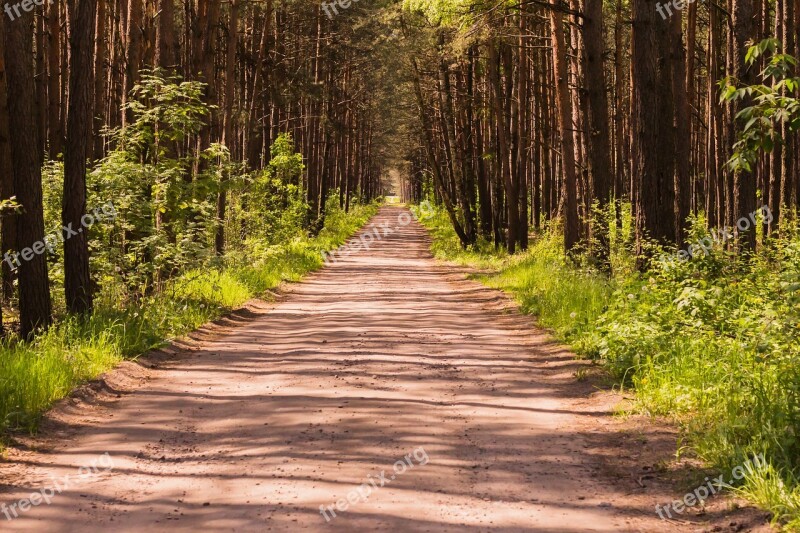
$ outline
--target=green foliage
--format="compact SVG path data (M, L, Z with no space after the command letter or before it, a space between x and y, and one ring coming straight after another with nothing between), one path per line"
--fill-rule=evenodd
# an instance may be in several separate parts
M112 203L117 216L97 222L89 230L91 272L95 288L95 313L82 319L68 317L28 344L8 337L0 347L0 433L10 429L34 429L41 413L83 381L96 377L124 358L135 357L197 327L287 281L295 281L322 265L322 252L337 248L375 213L377 207L355 205L344 214L333 197L326 203L325 226L313 239L303 227L308 208L302 187L304 167L289 135L280 135L272 146L270 163L262 173L247 173L243 165L232 162L227 147L215 143L201 153L191 148L210 110L202 101L203 84L146 72L130 96L128 126L107 133L115 148L89 172L87 211ZM48 233L60 229L63 176L62 162L47 162L43 170L44 213ZM63 261L60 249L48 257L56 309L63 315ZM224 232L228 246L224 257L215 254L215 236L220 223L216 211L218 194L225 189L228 195ZM14 202L2 202L0 213L14 208Z
M649 272L640 275L632 268L634 258L627 248L631 226L630 216L624 217L621 231L611 222L613 278L609 279L585 266L563 260L563 241L556 227L539 234L528 252L510 258L485 253L461 252L446 217L429 218L437 256L473 266L495 266L494 273L478 276L482 282L510 293L521 305L522 310L537 316L540 323L568 342L580 354L597 359L621 385L635 389L638 407L645 413L669 417L682 426L690 449L720 471L728 471L746 458L764 453L771 467L754 472L736 490L774 512L776 519L800 526L800 491L797 481L800 470L800 248L800 231L786 226L785 235L757 255L737 258L718 243L687 261L654 262ZM691 243L709 235L701 216L690 230Z
M305 232L304 225L308 209L300 179L304 168L301 154L294 152L293 140L289 134L282 134L274 141L271 151L271 161L262 173L245 176L232 182L230 189L231 208L227 223L227 231L240 237L234 241L241 243L236 246L239 251L265 249L277 243L302 236Z
M157 284L188 268L201 265L212 257L213 230L216 226L215 213L216 197L221 181L221 169L229 164L227 149L216 144L200 154L185 149L183 141L199 132L210 109L202 101L203 83L183 82L174 77L165 77L157 72L143 75L141 81L133 90L127 108L132 118L129 125L107 133L117 147L93 169L89 177L89 208L112 200L118 213L115 222L98 226L91 232L92 268L102 287L120 282L136 297L152 291Z
M734 147L734 154L728 163L730 169L751 171L761 152L772 152L775 146L784 142L781 133L781 126L785 125L791 133L800 130L800 100L797 93L800 88L800 77L793 76L798 62L795 57L777 52L781 44L775 39L767 39L749 49L746 57L748 65L752 67L759 59L767 59L766 66L761 73L762 84L739 87L736 80L726 78L720 82L722 89L721 102L748 101L752 99L754 103L740 111L736 118L745 124Z
M496 250L492 244L479 237L478 243L464 250L452 227L449 217L443 209L437 209L431 216L421 220L431 233L433 237L431 249L435 257L463 265L484 269L495 269L502 265L507 254L504 249Z
M325 227L317 237L297 239L274 247L247 265L238 264L189 271L171 280L162 292L127 303L120 299L124 289L118 286L103 292L96 304L97 311L86 320L68 318L29 344L7 340L0 348L0 430L16 429L34 430L41 414L56 401L68 394L79 383L96 377L125 358L133 358L174 338L188 332L286 281L297 281L305 274L322 266L321 252L336 248L361 227L377 211L375 205L353 207L348 214L341 211L335 203L329 204Z

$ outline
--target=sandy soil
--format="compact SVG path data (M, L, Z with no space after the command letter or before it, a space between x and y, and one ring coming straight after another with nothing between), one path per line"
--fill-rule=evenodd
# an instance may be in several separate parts
M367 251L352 254L295 286L274 304L256 303L184 345L148 358L144 364L129 363L55 407L36 439L21 439L0 468L0 504L16 505L17 518L9 520L0 512L1 531L457 531L617 532L622 531L764 531L763 515L747 508L731 511L732 501L720 498L666 522L655 515L655 504L669 502L695 487L669 459L675 448L675 430L643 419L612 416L620 398L574 377L578 367L589 368L539 330L500 293L485 288L431 259L425 230L417 224L398 225L402 209L386 207L372 223L391 231ZM50 499L22 511L17 503L35 492Z

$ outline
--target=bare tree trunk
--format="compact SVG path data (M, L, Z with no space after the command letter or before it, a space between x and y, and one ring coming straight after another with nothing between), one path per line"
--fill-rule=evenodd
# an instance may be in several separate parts
M125 59L126 65L123 86L122 102L123 106L128 102L129 93L137 82L142 58L142 33L143 13L142 0L128 0L127 22L125 42L126 40L126 50ZM130 112L123 112L122 117L122 122L123 126L127 125L131 118Z
M175 30L175 23L174 0L158 0L158 18L156 26L156 49L155 64L159 67L169 70L175 69L177 65L177 46Z
M564 225L565 250L569 255L578 243L579 239L579 223L577 199L577 192L578 182L575 162L574 129L572 125L572 101L569 93L567 60L562 15L555 4L550 11L554 71L556 83L556 95L558 128L561 136L561 156L564 178L563 188L565 202Z
M663 243L674 243L676 234L674 206L675 190L673 154L674 144L674 112L671 65L669 58L671 51L671 41L670 22L657 14L654 0L633 0L633 85L634 89L632 111L635 128L635 176L639 205L637 212L639 267L644 269L647 265L642 238L651 238Z
M107 21L106 4L106 0L99 0L97 4L96 36L95 43L94 84L94 104L93 108L94 120L94 159L102 159L104 150L104 141L100 131L105 123L103 116L103 107L106 101L105 82L106 78L105 73L105 69L108 53L108 49L106 39L106 25Z
M0 199L8 200L14 197L14 173L10 140L10 123L8 103L9 92L5 60L5 18L0 16L0 174ZM16 216L12 213L6 213L0 220L2 224L2 254L12 251L17 249L16 238ZM2 261L2 300L4 305L14 296L14 273L9 262ZM0 305L0 320L2 320L2 310Z
M691 137L690 124L690 94L687 89L687 69L686 56L683 45L683 38L682 19L679 13L671 18L672 27L673 65L673 89L675 104L675 159L676 163L675 186L675 192L676 242L683 244L687 236L684 231L690 212L691 195L690 180Z
M70 38L70 55L69 72L70 95L67 122L67 128L62 215L62 222L67 229L64 235L64 276L66 303L68 311L79 314L90 312L92 308L92 298L90 280L87 228L82 222L86 209L86 183L87 161L92 130L93 57L97 0L68 0L67 6L73 29Z
M48 52L48 122L49 142L48 152L51 158L54 158L63 151L63 139L64 135L63 124L61 117L62 88L61 83L61 54L60 37L61 33L59 15L60 3L50 3L47 8Z
M503 103L503 91L501 86L499 69L500 59L498 51L498 44L493 38L489 44L489 64L488 69L492 95L491 100L497 126L497 158L503 184L505 188L506 202L507 229L506 244L509 254L515 253L518 240L519 218L519 212L517 202L518 190L515 182L511 165L510 146L508 135L509 130Z
M231 0L226 59L225 80L223 142L230 149L233 143L233 128L236 54L236 50L238 39L238 22L239 0ZM224 253L225 243L224 223L227 199L226 180L222 180L217 197L216 213L217 223L215 238L215 252L220 256Z
M732 17L733 21L733 48L732 52L733 72L734 77L745 85L754 85L756 81L756 69L748 66L745 60L749 41L756 33L755 17L757 13L753 0L734 0ZM745 217L756 210L756 178L753 173L740 170L734 174L734 219ZM741 232L737 227L738 244L744 249L754 249L756 242L756 232L754 226L748 231ZM750 105L749 100L737 100L734 105L733 114L734 118L744 107Z
M35 92L32 43L33 13L24 13L15 23L8 25L5 35L5 50L9 89L8 102L10 120L11 144L15 191L22 210L17 217L17 244L20 254L18 259L19 287L20 329L23 338L30 338L34 332L51 324L52 316L48 274L45 255L43 255L44 231L42 189L41 158L37 150L30 148L38 146L38 132L36 127L34 106ZM39 253L33 252L35 246Z
M586 17L584 25L586 56L586 81L590 119L590 162L592 174L592 195L597 202L601 214L605 214L609 201L612 188L612 166L608 104L603 56L603 23L602 0L586 0ZM609 227L601 216L592 227L593 237L597 240L598 246L597 261L603 271L610 271L610 252Z

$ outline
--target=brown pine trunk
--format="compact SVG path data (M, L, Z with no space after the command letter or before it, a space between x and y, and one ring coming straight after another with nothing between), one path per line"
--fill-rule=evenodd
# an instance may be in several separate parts
M238 0L231 0L226 59L225 78L224 112L223 143L231 149L233 141L234 124L233 126L234 108L236 50L238 39L238 24L239 4ZM225 243L224 224L227 200L226 181L223 177L217 197L216 213L217 225L215 236L215 253L220 256L224 253Z
M564 179L563 186L564 204L564 225L565 251L569 255L578 243L579 239L579 220L577 200L578 179L574 156L575 152L574 131L572 124L572 101L569 93L567 60L562 15L555 4L550 11L553 62L556 85L556 101L558 130L561 136L561 157Z
M125 40L126 44L125 65L122 100L123 106L128 102L129 94L138 80L139 71L142 58L142 33L143 13L142 0L128 0L127 20L126 35ZM123 127L130 122L131 117L129 112L123 112L122 117Z
M642 238L651 238L662 243L674 243L676 235L674 205L675 197L674 162L674 111L671 65L669 58L671 51L671 39L670 22L657 14L654 0L633 0L633 85L634 89L632 111L635 128L634 136L635 148L635 178L639 203L637 213L639 267L644 269L647 265Z
M174 0L158 0L158 10L159 12L156 24L156 51L155 62L156 66L169 70L175 69L177 65L177 51L178 45L176 40L175 23Z
M9 201L14 195L14 177L10 139L10 123L8 103L9 94L5 58L5 18L0 16L0 60L0 199ZM17 249L16 238L16 215L12 212L4 214L0 220L2 227L2 250L3 254ZM15 273L10 262L3 260L2 265L2 295L4 305L13 298Z
M92 308L92 300L87 233L88 228L81 222L86 210L86 183L87 161L92 130L93 57L97 0L68 0L67 6L71 23L69 74L70 95L67 120L67 132L64 171L62 222L66 228L73 230L76 234L65 232L64 251L64 277L66 305L69 312L79 314L90 312Z
M592 174L592 198L597 201L601 216L596 221L592 228L592 233L598 244L597 259L599 265L605 271L610 271L610 252L609 229L603 217L609 202L612 186L612 170L611 147L609 136L610 129L603 54L604 49L602 0L586 0L586 18L584 24L586 56L586 83L588 94L589 119L590 131L589 155Z
M518 193L517 185L514 180L511 164L510 147L508 136L509 129L503 102L503 92L500 80L499 66L500 62L500 56L498 52L498 43L492 38L489 45L489 63L488 67L491 90L491 99L494 115L497 122L496 132L497 138L497 157L502 183L505 189L507 226L506 245L509 254L515 253L518 240L519 218L519 212L517 203Z
M94 104L93 108L94 120L94 158L100 160L104 155L104 140L100 132L105 123L104 117L109 116L103 111L106 104L105 81L106 77L105 70L108 52L106 37L106 25L107 21L106 6L106 0L97 0L97 10L94 73Z
M687 89L687 64L683 41L682 17L677 13L671 18L672 28L673 93L675 102L675 150L674 154L676 167L675 180L675 200L676 232L675 239L677 243L684 244L687 237L685 230L690 211L691 194L690 183L691 136L690 127L690 94Z
M48 37L47 41L48 77L48 130L49 134L48 151L50 157L54 158L63 151L63 140L64 134L61 110L62 97L61 72L61 55L60 34L61 34L59 13L60 3L48 3L47 14L47 25Z
M732 16L733 22L732 56L733 70L733 76L744 85L754 85L756 82L757 68L746 65L745 60L749 41L756 35L756 7L753 0L734 0ZM739 170L734 174L733 209L735 220L745 217L756 210L756 178L753 172ZM751 227L748 231L741 231L737 228L738 244L744 249L755 249L756 235L755 227ZM745 107L750 106L750 99L735 101L733 108L734 117Z
M426 152L430 168L433 174L435 187L445 205L446 210L456 233L461 243L462 247L466 247L469 241L466 234L457 218L455 211L454 204L449 193L445 188L443 182L438 161L436 160L434 140L432 134L432 126L429 118L426 112L426 108L421 88L419 69L415 58L412 57L413 75L412 81L419 115L424 135L426 147Z
M32 43L33 13L24 13L14 24L6 24L5 38L9 93L8 97L11 138L11 148L15 190L18 202L23 207L17 218L17 231L19 291L20 331L23 338L30 338L34 332L51 324L52 316L48 274L45 256L40 249L44 242L41 158L37 150L30 149L38 145L38 132L36 127L34 106L35 92ZM33 254L34 245L41 252Z
M518 19L519 35L518 39L517 92L517 99L519 103L517 113L516 162L515 160L518 189L517 197L518 219L518 242L521 250L528 250L528 182L527 178L529 153L528 130L529 115L528 82L529 68L526 38L527 28L527 15L524 5L521 5Z

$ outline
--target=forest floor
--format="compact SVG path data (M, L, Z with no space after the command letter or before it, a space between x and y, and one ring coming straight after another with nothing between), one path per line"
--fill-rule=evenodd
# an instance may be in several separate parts
M501 293L466 279L465 273L431 259L427 232L417 223L402 224L404 209L385 206L371 223L390 230L368 249L350 255L286 290L272 303L258 301L165 350L123 365L64 400L48 414L37 437L18 437L0 468L0 531L371 531L679 531L767 531L764 514L722 495L664 521L655 513L655 504L667 504L704 483L704 473L690 461L673 459L679 435L672 426L638 416L614 416L626 400L605 387L597 367L579 359L538 328Z

